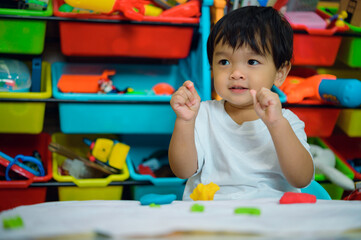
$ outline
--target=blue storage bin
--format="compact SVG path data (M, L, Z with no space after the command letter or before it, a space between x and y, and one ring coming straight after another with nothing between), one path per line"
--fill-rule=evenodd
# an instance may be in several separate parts
M148 157L153 153L160 150L167 150L170 142L171 135L167 134L141 134L137 135L122 135L122 141L130 146L130 150L126 161L129 169L130 178L134 180L141 181L149 181L154 185L136 186L132 186L132 195L135 200L139 200L141 196L149 193L166 194L176 194L178 201L182 199L184 189L186 180L175 177L163 177L155 178L150 175L143 175L138 173L137 169L140 164Z
M60 92L56 86L62 74L88 75L92 74L101 75L104 69L114 69L117 73L111 77L115 86L120 88L131 87L137 90L150 90L156 83L165 82L177 89L187 80L192 80L202 100L211 100L211 80L210 69L206 54L206 43L210 29L210 15L209 8L210 2L202 4L202 14L199 27L190 52L187 58L181 59L173 64L102 64L69 63L57 62L52 64L52 72L53 94L54 98L64 100L72 100L68 102L59 102L60 127L62 132L67 133L146 133L163 134L172 132L175 119L175 115L169 104L171 96L112 94L70 93ZM137 103L130 103L130 101L141 101ZM117 103L112 101L123 101Z

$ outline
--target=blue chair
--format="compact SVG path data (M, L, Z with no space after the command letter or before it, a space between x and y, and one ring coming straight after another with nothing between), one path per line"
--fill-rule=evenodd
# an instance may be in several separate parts
M301 189L302 194L303 193L306 193L311 194L316 196L316 199L331 200L331 198L327 191L316 181L314 180L306 187Z

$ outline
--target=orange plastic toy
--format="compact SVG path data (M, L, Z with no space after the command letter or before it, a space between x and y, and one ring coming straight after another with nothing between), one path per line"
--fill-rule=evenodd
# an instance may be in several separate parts
M295 76L288 76L285 81L280 88L287 96L287 103L297 103L301 102L304 98L311 98L315 99L322 100L322 99L319 93L319 85L323 79L331 79L335 80L336 76L328 74L319 74L321 75L316 75L306 78L299 77Z
M67 74L62 75L59 81L57 86L61 92L68 93L70 92L75 93L96 93L100 90L99 87L100 84L105 81L110 81L109 76L114 75L116 71L112 70L104 70L102 74L103 75L65 75Z
M103 1L93 0L65 0L66 3L73 7L91 10L98 12L109 14L118 11L123 13L128 19L140 21L142 20L145 12L144 6L150 4L152 1L144 0L107 0ZM134 9L135 8L139 11L135 11Z
M162 17L196 17L200 15L200 3L199 1L191 0L189 2L175 6L162 12L163 13L159 15Z

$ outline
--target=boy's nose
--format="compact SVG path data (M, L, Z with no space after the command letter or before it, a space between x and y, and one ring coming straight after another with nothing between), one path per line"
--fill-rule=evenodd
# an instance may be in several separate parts
M243 79L244 79L244 75L242 71L238 68L234 68L231 73L230 78L234 80Z

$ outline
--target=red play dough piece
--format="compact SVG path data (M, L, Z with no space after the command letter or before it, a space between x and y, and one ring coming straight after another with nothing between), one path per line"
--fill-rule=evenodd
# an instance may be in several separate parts
M316 196L311 194L305 193L286 192L285 192L283 196L281 198L279 202L281 204L286 204L303 203L316 203Z

